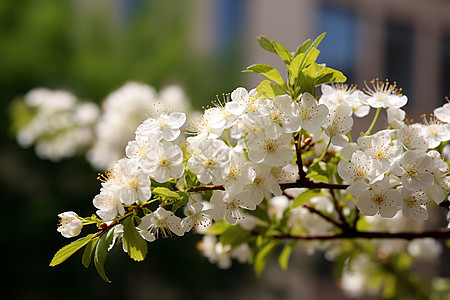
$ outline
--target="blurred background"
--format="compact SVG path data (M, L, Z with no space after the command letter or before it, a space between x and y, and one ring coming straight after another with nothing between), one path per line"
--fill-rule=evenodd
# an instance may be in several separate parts
M8 108L11 102L36 87L69 90L82 99L101 103L109 93L131 79L146 83L158 89L169 84L181 85L196 109L209 104L218 94L227 93L240 86L254 88L261 78L241 71L252 63L265 63L281 68L275 56L259 48L256 37L262 34L284 45L292 51L307 38L312 38L325 31L327 35L320 47L319 61L344 72L349 82L360 86L376 77L396 82L410 99L406 109L410 117L415 118L445 103L444 97L450 94L450 2L445 0L315 0L191 0L187 1L163 0L45 0L1 0L0 5L0 91L1 111L0 186L2 191L4 236L2 240L3 268L6 281L0 295L15 299L208 299L241 299L252 297L259 299L346 299L331 277L331 266L319 255L307 256L299 250L287 272L281 271L275 260L269 264L261 279L255 279L251 267L234 264L230 270L220 270L198 254L195 245L200 238L194 235L160 241L151 245L145 262L135 263L118 249L109 255L105 268L113 284L105 284L92 266L87 270L80 264L81 254L77 254L60 266L49 268L48 264L56 251L69 241L56 232L57 214L71 209L84 217L93 213L92 198L99 192L100 183L96 180L97 172L82 155L56 163L37 158L32 148L23 149L18 146L12 133Z

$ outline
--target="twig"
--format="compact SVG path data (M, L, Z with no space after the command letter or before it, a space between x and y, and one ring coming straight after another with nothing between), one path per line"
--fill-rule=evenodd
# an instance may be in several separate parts
M418 232L374 232L352 231L345 231L341 233L336 233L330 232L315 234L298 234L294 235L288 234L284 234L273 236L274 238L283 239L290 239L313 240L323 240L346 239L360 238L371 239L400 239L413 240L413 239L430 237L436 239L446 239L450 238L450 230L446 229L437 229L437 230Z
M350 229L350 226L347 221L340 206L333 189L330 189L330 193L332 197L333 203L336 211L342 224L345 228L346 229ZM353 231L356 228L352 228Z
M315 214L319 216L325 220L333 224L337 227L343 230L347 229L346 228L345 225L342 224L338 222L332 218L326 215L320 211L314 208L310 203L307 203L302 206L310 211L310 212Z

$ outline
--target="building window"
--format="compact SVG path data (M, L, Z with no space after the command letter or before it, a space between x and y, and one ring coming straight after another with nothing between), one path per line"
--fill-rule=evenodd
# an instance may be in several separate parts
M327 32L327 34L319 48L321 52L318 61L324 62L331 67L341 71L347 76L349 84L355 82L356 48L357 42L356 38L357 34L356 30L358 25L356 13L350 8L334 4L324 4L319 7L318 29L318 33Z
M403 93L408 96L408 104L410 104L412 99L414 99L413 95L412 83L413 79L412 76L414 68L413 64L414 62L413 56L414 46L414 33L412 27L403 24L392 22L388 22L385 26L386 34L385 55L386 59L385 63L386 71L386 78L390 80L391 83L396 82L398 87L401 88Z

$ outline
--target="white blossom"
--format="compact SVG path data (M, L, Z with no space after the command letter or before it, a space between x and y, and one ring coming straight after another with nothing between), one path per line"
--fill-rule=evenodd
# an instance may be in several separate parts
M181 219L173 214L172 212L168 211L163 208L159 207L156 211L146 215L142 218L138 228L142 230L153 234L156 238L163 237L168 237L172 236L172 232L179 236L184 236L185 231L181 224Z
M60 222L57 231L61 233L61 235L67 238L75 237L81 233L81 230L83 226L82 221L75 212L69 211L57 215L59 216Z

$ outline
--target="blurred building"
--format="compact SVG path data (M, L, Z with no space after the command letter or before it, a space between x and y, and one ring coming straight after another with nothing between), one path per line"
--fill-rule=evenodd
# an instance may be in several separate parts
M231 41L237 34L245 46L243 66L263 62L278 67L282 66L276 57L260 48L255 40L257 36L264 35L283 44L292 51L305 39L314 37L323 32L328 33L320 47L321 53L318 60L345 72L349 82L364 88L364 82L377 78L383 80L387 78L398 85L410 99L407 109L413 118L423 113L430 113L432 109L444 103L444 97L450 94L450 1L442 0L378 0L284 0L280 1L262 0L251 0L241 1L223 0L212 2L205 0L194 1L199 7L197 21L196 44L209 50L215 50L214 45L222 47ZM259 77L249 75L248 87L257 85Z

